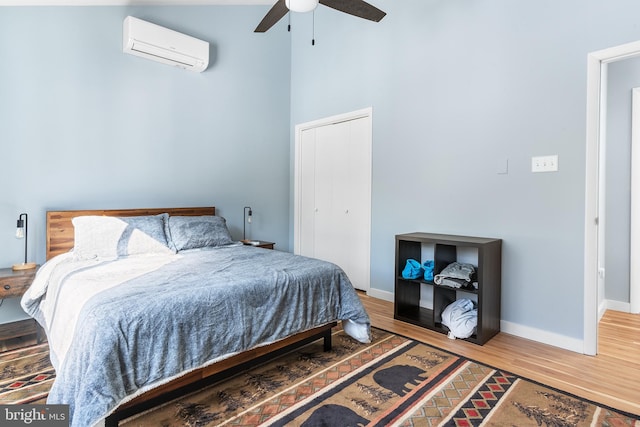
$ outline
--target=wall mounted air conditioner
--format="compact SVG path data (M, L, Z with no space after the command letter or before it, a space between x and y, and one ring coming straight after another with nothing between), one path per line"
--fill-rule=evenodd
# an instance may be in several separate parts
M123 52L196 72L202 72L207 68L209 60L209 43L192 37L128 15L123 22Z

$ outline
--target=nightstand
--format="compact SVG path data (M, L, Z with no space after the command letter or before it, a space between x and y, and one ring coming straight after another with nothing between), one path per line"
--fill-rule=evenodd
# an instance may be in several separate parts
M37 268L25 270L17 270L15 271L10 268L4 268L0 270L0 299L21 297L26 291L31 284L36 274ZM36 333L37 337L37 342L41 343L41 330L34 319L27 319L3 324L0 324L0 340L5 340L31 334Z
M244 240L241 242L245 245L250 246L254 246L263 248L268 249L274 249L275 244L276 243L272 242L257 240Z

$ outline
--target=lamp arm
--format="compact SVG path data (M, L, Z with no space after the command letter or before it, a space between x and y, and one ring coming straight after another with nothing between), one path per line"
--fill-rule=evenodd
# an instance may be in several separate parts
M25 233L24 231L25 236L24 255L24 263L27 264L27 255L28 235L28 217L27 213L22 213L19 218L21 219L24 215L24 225Z

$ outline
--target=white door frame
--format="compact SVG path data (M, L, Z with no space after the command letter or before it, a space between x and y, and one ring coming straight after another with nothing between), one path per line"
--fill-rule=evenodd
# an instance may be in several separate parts
M635 314L640 313L640 144L640 88L634 88L632 91L632 132L631 155L631 205L630 238L630 297L629 312Z
M606 127L606 112L607 68L609 63L640 56L640 42L633 42L590 53L588 57L587 80L587 108L586 141L585 206L584 257L584 290L583 353L591 355L597 354L598 301L598 290L599 258L599 250L598 227L599 214L602 210L601 190L601 159L604 154L604 147L605 141L603 131Z
M301 186L302 177L300 168L302 163L300 145L302 142L302 133L307 130L337 123L363 118L369 118L369 122L372 126L372 107L368 107L363 109L320 119L296 125L295 128L295 151L294 156L295 160L294 173L294 253L299 255L301 246L301 233L300 233L302 217L301 212L301 205L302 201L301 192ZM370 288L371 230L371 219L369 214L367 227L369 231L366 245L369 256L367 258L367 264L364 268L366 275L366 286L367 292ZM369 189L369 206L371 203L371 186ZM372 128L368 133L372 140ZM373 141L369 141L370 146ZM369 162L371 166L371 158Z

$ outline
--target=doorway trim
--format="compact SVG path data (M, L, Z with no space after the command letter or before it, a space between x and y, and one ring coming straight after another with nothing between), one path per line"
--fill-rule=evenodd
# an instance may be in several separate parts
M584 274L583 353L590 355L597 355L597 335L599 298L598 294L599 254L600 245L599 238L599 214L602 210L601 190L603 176L601 176L601 159L604 154L606 118L607 69L609 63L640 56L640 41L608 48L588 54L587 75L587 101L586 149L585 198L584 264Z
M635 314L640 313L640 88L634 88L632 91L632 131L631 154L631 195L630 248L630 287L629 312Z

